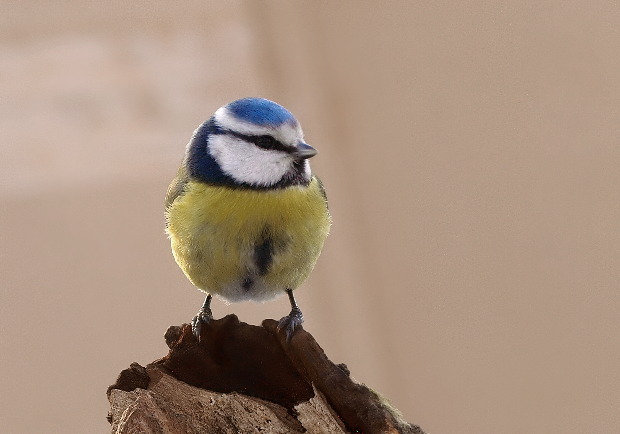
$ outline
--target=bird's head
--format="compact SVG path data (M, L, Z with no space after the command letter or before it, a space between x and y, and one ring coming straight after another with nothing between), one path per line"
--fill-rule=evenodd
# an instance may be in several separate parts
M308 160L318 152L304 142L302 129L295 117L286 109L274 102L260 98L244 98L230 103L218 109L213 116L196 130L187 148L185 164L191 176L203 181L218 184L264 189L284 187L294 185L307 184L312 176Z

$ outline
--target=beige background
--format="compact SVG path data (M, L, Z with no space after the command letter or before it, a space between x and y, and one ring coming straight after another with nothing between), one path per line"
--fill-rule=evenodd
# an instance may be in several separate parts
M611 433L620 431L620 272L620 5L602 0L586 2L545 1L463 2L184 2L182 7L171 2L3 1L0 5L0 64L1 384L0 421L4 433L78 433L107 432L105 389L132 360L145 364L166 353L162 336L168 325L189 321L203 301L174 263L163 230L162 198L193 129L223 103L247 95L268 97L285 105L301 119L309 142L321 151L312 166L326 183L335 224L318 267L298 296L310 330L335 362L347 362L354 376L388 396L407 418L433 433ZM213 303L216 316L234 312L250 324L287 313L286 299L262 305Z

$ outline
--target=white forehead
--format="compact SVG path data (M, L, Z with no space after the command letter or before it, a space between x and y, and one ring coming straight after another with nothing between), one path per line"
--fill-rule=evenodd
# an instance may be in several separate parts
M260 125L237 118L225 106L218 109L214 115L214 119L217 125L222 128L246 135L270 135L279 141L285 144L294 144L298 141L303 139L303 132L298 122L291 123L286 122L276 126Z

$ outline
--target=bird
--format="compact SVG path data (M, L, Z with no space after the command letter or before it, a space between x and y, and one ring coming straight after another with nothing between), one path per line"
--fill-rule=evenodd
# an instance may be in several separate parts
M287 293L291 307L290 313L278 321L278 330L284 332L287 342L304 319L293 293L313 270L330 230L331 220L326 194L322 183L311 171L309 161L318 151L306 143L301 125L293 114L281 105L267 99L251 97L235 100L217 109L212 116L195 130L186 148L182 164L167 191L165 202L165 224L174 259L192 284L207 294L203 304L191 323L193 333L199 341L203 326L214 320L211 308L212 297L216 296L227 302L266 301Z

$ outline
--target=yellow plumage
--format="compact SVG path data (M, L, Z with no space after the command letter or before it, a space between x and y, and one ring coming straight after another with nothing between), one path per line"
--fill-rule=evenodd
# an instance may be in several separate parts
M308 186L299 185L273 190L256 190L212 185L193 180L188 181L181 194L171 203L166 212L167 230L175 259L190 281L203 291L231 301L250 300L266 300L282 293L287 289L295 289L305 280L314 267L329 231L330 218L325 197L319 180L314 176ZM257 265L256 252L261 243L268 245L270 250L269 265L266 270ZM248 288L247 282L253 283Z

